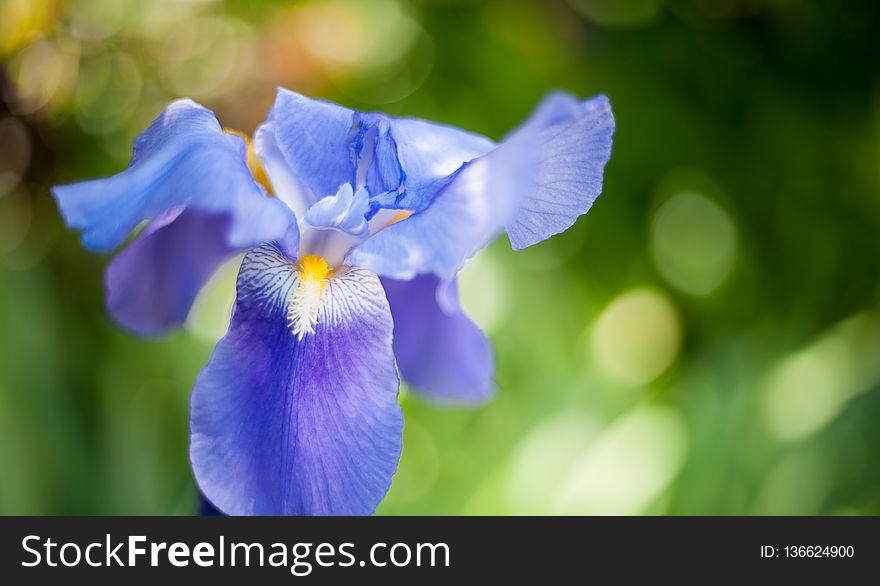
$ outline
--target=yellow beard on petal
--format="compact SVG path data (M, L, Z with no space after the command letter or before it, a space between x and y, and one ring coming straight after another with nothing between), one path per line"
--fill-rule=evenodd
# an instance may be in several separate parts
M319 315L323 305L323 294L332 271L323 257L308 255L301 258L297 269L298 283L288 296L288 324L295 336L300 340L307 334L314 334Z

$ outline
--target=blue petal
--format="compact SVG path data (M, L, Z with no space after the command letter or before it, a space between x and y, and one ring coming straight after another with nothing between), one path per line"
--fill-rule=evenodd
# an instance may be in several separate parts
M494 364L491 345L482 332L463 312L458 303L456 282L443 283L434 275L421 275L413 279L404 281L389 279L382 280L394 320L394 350L401 375L416 392L439 402L473 404L488 400L494 392L493 374Z
M574 96L566 92L554 91L545 96L535 108L529 118L526 124L531 124L536 126L541 129L560 124L569 122L576 118L578 113L582 107L581 102ZM515 133L519 129L515 129L511 134Z
M292 179L307 192L307 206L325 196L334 195L341 184L356 182L357 153L354 149L353 142L357 130L354 111L325 101L309 99L294 92L279 88L275 102L267 118L267 128L258 131L258 137L263 133L268 133L274 141L274 145L282 156ZM257 145L259 154L271 166L280 166L268 148L271 144L263 145L260 139Z
M255 144L280 198L290 202L296 212L304 211L321 198L331 195L344 183L366 188L374 199L373 212L379 207L413 210L422 210L463 164L489 151L494 145L489 139L450 127L413 119L395 119L382 114L357 112L328 102L309 99L288 90L279 89L275 103L266 122L257 132Z
M302 218L308 209L318 199L294 175L276 140L274 124L267 122L259 127L255 133L253 141L254 148L267 174L276 196L288 206L298 218Z
M579 216L587 212L602 190L604 168L610 157L614 129L615 125L608 98L600 95L580 103L567 94L551 94L538 107L532 118L519 132L535 134L534 139L536 154L534 185L529 191L517 194L519 201L514 217L507 223L506 228L513 249L518 250L544 240L571 227Z
M111 262L106 272L107 306L110 313L121 326L139 335L158 335L184 322L201 287L232 252L226 238L229 226L229 216L219 216L187 211L179 215L172 213L167 217L157 219Z
M406 179L404 196L399 198L395 207L416 211L422 210L429 204L432 197L449 182L462 165L492 150L495 144L487 138L451 127L427 122L422 120L402 118L391 120L391 133L396 145L400 164Z
M371 514L388 489L400 455L403 421L397 398L398 380L394 365L391 315L379 279L363 269L343 269L328 280L315 332L298 339L288 326L288 297L298 284L294 266L273 246L261 246L247 255L240 271L232 323L196 382L191 399L191 462L200 490L214 505L227 514L272 514Z
M52 192L69 227L83 229L83 244L91 250L109 250L121 244L131 231L143 221L154 219L173 207L194 209L211 214L227 214L230 218L228 241L233 248L244 248L254 243L290 236L291 215L282 202L265 196L248 171L243 153L244 141L240 138L223 132L213 113L190 100L179 100L172 103L136 141L131 166L113 177L54 187Z

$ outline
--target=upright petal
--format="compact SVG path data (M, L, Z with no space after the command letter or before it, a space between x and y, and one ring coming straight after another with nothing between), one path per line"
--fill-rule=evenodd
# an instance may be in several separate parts
M362 269L344 267L327 280L315 331L298 338L288 325L289 299L300 284L294 265L273 246L261 246L245 256L239 276L236 303L230 328L196 382L191 399L191 460L197 482L205 497L227 514L270 514L327 515L372 513L388 489L400 455L403 420L397 397L398 380L394 365L391 314L378 277Z
M250 174L244 158L245 146L241 138L223 132L213 113L190 100L179 100L172 103L137 140L131 164L125 171L108 178L54 187L52 192L68 225L83 230L83 244L91 250L109 250L119 245L141 221L154 219L174 207L195 209L210 214L226 214L230 217L229 240L234 247L243 247L255 241L265 241L284 237L290 226L289 213L281 202L265 196Z
M275 102L267 118L268 130L259 130L257 134L269 132L292 180L308 192L308 205L328 195L334 195L343 183L356 183L357 153L353 145L357 129L354 111L322 100L313 100L291 91L279 87ZM272 168L276 166L280 167L280 162L273 160L269 142L264 148L262 140L258 142L258 153L266 160L270 175L273 179Z
M278 144L275 134L275 125L270 122L265 122L255 132L253 143L254 149L262 164L277 197L287 205L298 218L302 218L311 205L317 201L317 197L295 176Z
M404 379L416 392L439 402L471 404L491 399L495 386L492 378L494 367L491 345L482 332L463 312L458 303L456 282L443 283L434 275L420 275L411 280L382 279L394 320L394 350L400 372Z
M374 199L373 212L380 207L417 211L423 209L463 164L491 150L495 144L487 138L450 127L415 119L396 119L380 113L358 112L328 102L310 99L285 89L279 89L275 103L266 122L257 132L256 147L281 198L292 203L296 211L304 210L323 197L334 194L341 184L350 183L356 187L366 187Z

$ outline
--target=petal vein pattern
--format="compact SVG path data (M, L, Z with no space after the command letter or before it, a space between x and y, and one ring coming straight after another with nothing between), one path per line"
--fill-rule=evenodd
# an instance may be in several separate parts
M398 380L393 358L391 313L378 277L364 269L342 266L327 278L313 334L295 335L288 322L289 296L300 284L299 268L272 245L264 245L247 254L239 275L238 296L230 330L220 342L193 389L191 416L192 433L191 460L200 489L215 506L229 514L370 514L388 489L400 455L403 421L397 398Z

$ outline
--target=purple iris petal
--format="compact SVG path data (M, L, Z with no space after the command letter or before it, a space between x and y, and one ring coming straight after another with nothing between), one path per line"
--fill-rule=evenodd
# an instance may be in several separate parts
M401 375L414 390L427 397L442 402L474 404L488 400L494 392L493 374L494 366L491 345L482 332L462 311L458 303L456 282L444 284L434 275L421 275L406 281L387 279L382 280L394 319L394 350Z
M289 325L290 299L301 284L294 266L275 246L265 245L248 253L239 274L236 303L230 328L196 382L191 399L191 460L196 479L205 497L227 514L370 514L386 493L400 457L403 421L397 398L398 383L392 348L392 318L379 278L363 269L343 268L327 280L314 333L296 336Z
M190 308L202 286L232 252L226 238L230 221L228 216L215 216L186 211L167 224L157 219L111 262L106 271L107 307L118 324L139 335L158 335L185 321Z

